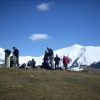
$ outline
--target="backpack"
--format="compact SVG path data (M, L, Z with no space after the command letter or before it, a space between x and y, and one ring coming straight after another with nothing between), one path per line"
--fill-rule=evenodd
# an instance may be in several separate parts
M50 52L48 53L50 57L51 56L53 55L53 50L51 49L47 50Z
M26 66L26 64L24 63L18 68L25 68Z

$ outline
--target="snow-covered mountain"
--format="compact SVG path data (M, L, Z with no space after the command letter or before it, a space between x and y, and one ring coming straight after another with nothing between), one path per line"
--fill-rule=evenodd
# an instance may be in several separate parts
M100 46L94 47L96 46L83 46L76 44L75 45L68 47L57 50L54 51L54 55L59 54L57 55L61 58L63 58L64 55L67 56L72 59L72 60L69 65L71 67L83 65L88 65L88 66L92 64L94 62L99 62L100 60ZM25 63L26 63L33 58L35 59L37 65L41 65L42 64L42 60L44 55L42 55L38 57L26 56L20 56L19 59L20 64ZM4 49L2 48L0 48L0 63L3 63L4 59Z

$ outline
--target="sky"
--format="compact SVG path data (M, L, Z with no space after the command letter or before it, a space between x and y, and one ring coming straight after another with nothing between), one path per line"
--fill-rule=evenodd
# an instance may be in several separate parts
M100 0L0 0L0 47L6 49L10 49L13 53L13 51L12 47L15 46L19 51L20 56L33 56L38 57L36 56L41 56L47 48L48 47L53 48L51 49L56 50L74 45L74 44L78 44L84 46L100 46Z

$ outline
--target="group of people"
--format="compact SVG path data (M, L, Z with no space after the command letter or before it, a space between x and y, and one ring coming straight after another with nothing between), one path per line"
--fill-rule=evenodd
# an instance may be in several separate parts
M59 56L56 54L55 58L54 55L54 51L50 48L48 46L46 51L45 49L45 53L43 58L43 62L41 68L50 69L54 70L59 69L60 65L60 60L61 60ZM13 47L13 51L14 49L13 54L10 58L11 62L10 60L10 66L12 67L16 66L17 63L17 66L21 67L19 65L19 50L15 47ZM63 65L65 68L66 71L68 68L69 60L67 56L63 56L62 62L63 60ZM27 66L31 66L31 68L35 68L36 64L36 62L33 58L32 60L28 62ZM23 67L25 67L26 66L25 62L22 66Z
M45 50L44 58L43 59L42 68L55 70L60 68L60 60L61 60L59 56L56 54L56 57L54 57L54 53L52 49L48 47L47 46L47 50ZM67 56L63 56L63 65L65 68L66 71L68 68L68 66L69 60ZM55 60L55 65L54 63ZM50 66L49 64L50 61Z
M28 61L27 66L31 66L29 67L34 68L36 67L36 62L33 58L32 60Z

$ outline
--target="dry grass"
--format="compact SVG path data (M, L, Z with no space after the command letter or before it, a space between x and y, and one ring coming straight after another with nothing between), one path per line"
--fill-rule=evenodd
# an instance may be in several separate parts
M10 68L0 68L0 100L100 100L100 73L91 73L91 74L87 72L88 73L76 72L71 72L59 70L53 70L55 71L50 70L32 69L24 70L26 69Z

